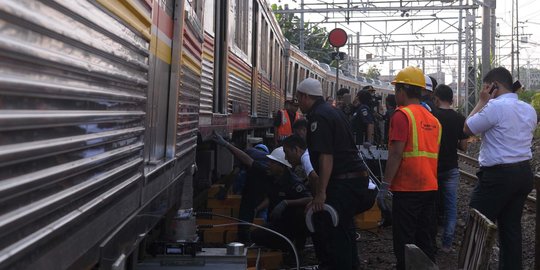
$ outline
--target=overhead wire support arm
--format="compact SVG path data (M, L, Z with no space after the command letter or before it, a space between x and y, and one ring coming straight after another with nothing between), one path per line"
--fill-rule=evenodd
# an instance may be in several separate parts
M277 10L273 12L277 14L298 13L331 13L348 12L346 11L355 12L374 12L391 11L395 11L400 7L393 7L390 6L386 7L363 7L341 8L324 8L302 9L297 9ZM476 9L480 6L476 5L451 5L447 6L411 6L406 9L410 11L415 10L453 10L472 9Z

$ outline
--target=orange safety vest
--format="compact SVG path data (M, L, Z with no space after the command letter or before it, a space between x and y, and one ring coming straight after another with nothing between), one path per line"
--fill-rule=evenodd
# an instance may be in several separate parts
M277 133L279 139L282 140L291 135L292 135L292 124L295 122L291 122L287 110L283 109L279 111L281 111L281 124L278 126L277 131L278 135ZM301 114L297 111L295 117L294 121L295 121L301 118Z
M407 116L409 129L408 127L409 136L402 155L402 159L397 173L392 181L390 188L393 191L406 191L410 192L421 191L433 191L438 189L437 178L437 163L442 131L439 121L428 111L423 106L415 104L396 109L402 111Z

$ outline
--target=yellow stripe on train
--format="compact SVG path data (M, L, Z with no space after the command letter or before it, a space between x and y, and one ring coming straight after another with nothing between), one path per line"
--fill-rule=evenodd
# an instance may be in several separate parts
M168 64L171 64L172 52L172 48L166 43L157 37L154 33L151 37L150 48L150 53L155 55L155 56Z
M184 51L182 54L182 64L185 65L196 74L200 76L201 76L202 72L202 68L200 64L193 60L191 55L188 54Z
M147 40L151 40L151 20L150 16L147 16L144 11L139 8L132 0L97 0L97 2L106 8L114 14L119 17L142 34Z
M246 82L249 83L251 80L251 78L243 73L242 72L242 71L237 68L233 66L229 66L228 68L228 72L232 73L241 78Z

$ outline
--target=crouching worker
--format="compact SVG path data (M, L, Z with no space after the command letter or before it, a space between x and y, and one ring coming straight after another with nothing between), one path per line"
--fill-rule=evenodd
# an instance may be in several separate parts
M276 148L268 157L268 168L258 161L254 161L249 155L224 140L221 136L214 134L213 140L227 149L242 163L251 169L266 172L270 175L271 182L267 188L266 197L262 203L256 207L255 212L268 207L270 213L267 227L284 235L293 242L298 252L303 250L308 233L305 223L305 217L304 210L306 206L312 199L311 194L295 174L290 171L291 165L285 158L285 154L282 147ZM261 229L257 229L251 232L251 240L258 244L269 248L273 248L288 252L293 256L290 245L282 238L270 232Z

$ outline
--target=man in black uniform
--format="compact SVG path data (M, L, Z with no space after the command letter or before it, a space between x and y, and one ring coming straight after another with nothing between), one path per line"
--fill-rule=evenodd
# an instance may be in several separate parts
M294 242L296 248L299 252L303 249L308 233L305 223L305 217L304 212L305 206L313 199L309 191L295 174L290 171L291 165L285 158L285 154L282 147L274 149L270 155L266 155L267 159L267 165L260 161L252 159L249 155L224 140L221 136L214 134L212 140L228 149L242 163L252 170L256 171L260 174L265 173L269 174L271 183L266 184L266 197L262 203L254 209L255 213L267 207L270 213L267 227L281 233ZM289 244L283 239L276 235L261 229L257 229L251 232L251 239L256 243L271 248L276 248L285 251L291 251Z
M317 79L307 78L299 84L296 93L302 113L307 113L308 125L307 143L311 162L319 177L313 200L308 206L312 208L315 213L313 217L314 228L316 232L313 238L321 263L319 269L326 269L345 270L356 269L359 263L353 226L353 217L368 189L368 179L366 170L359 157L349 122L341 111L331 107L322 98L322 88L320 83ZM322 211L325 203L333 207L339 215L339 224L334 227L328 214Z
M374 121L373 112L370 106L372 99L371 94L366 90L360 90L357 95L356 98L359 104L352 117L351 124L352 124L353 132L355 135L356 144L359 145L366 143L372 144L374 137Z

